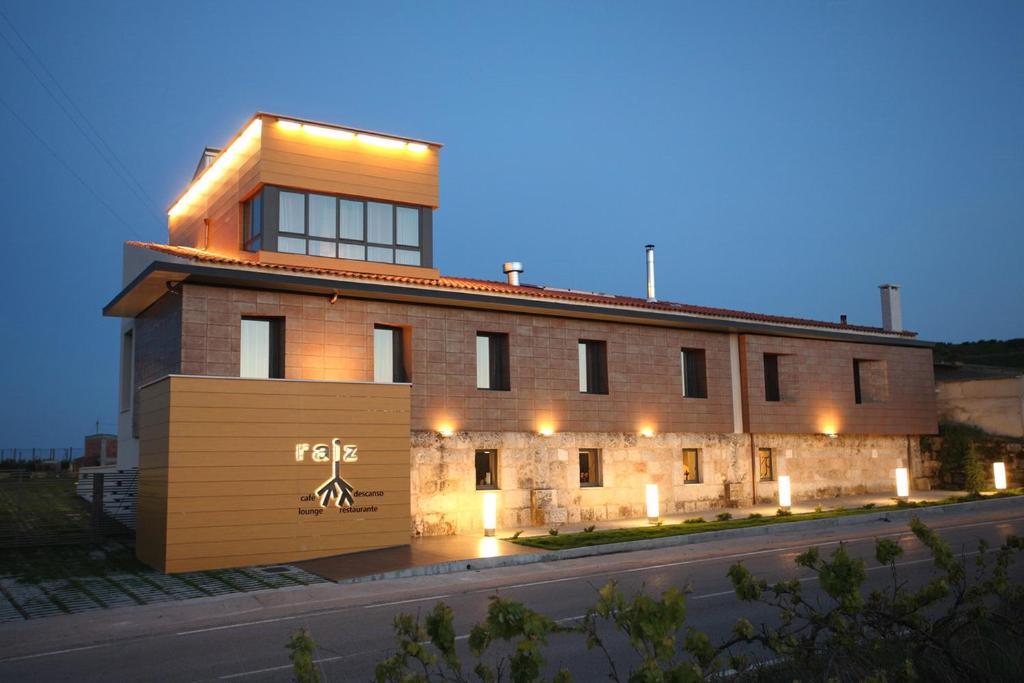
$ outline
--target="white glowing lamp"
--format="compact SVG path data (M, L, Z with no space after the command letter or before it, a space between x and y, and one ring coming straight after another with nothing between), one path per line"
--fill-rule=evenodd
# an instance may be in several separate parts
M778 493L779 505L781 509L789 510L791 506L791 481L789 475L783 475L778 477Z
M495 536L497 506L496 493L489 492L484 494L483 517L483 523L485 536Z
M1007 487L1005 464L1004 462L994 462L993 465L994 485L996 490L1005 490Z
M909 477L908 468L900 467L895 470L897 497L904 499L909 499Z
M645 489L646 499L646 510L649 523L656 523L660 519L659 500L659 492L657 484L647 484Z

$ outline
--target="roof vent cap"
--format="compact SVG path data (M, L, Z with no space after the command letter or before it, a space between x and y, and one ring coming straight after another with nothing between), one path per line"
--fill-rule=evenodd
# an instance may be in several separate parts
M519 276L524 270L522 263L514 261L512 262L505 262L503 265L503 271L506 275L508 284L512 286L520 286Z

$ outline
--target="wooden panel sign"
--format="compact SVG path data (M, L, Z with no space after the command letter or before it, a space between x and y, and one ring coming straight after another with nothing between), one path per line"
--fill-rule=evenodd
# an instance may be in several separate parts
M137 556L161 571L178 572L294 561L406 544L410 536L410 390L409 385L170 376L140 389L140 454Z

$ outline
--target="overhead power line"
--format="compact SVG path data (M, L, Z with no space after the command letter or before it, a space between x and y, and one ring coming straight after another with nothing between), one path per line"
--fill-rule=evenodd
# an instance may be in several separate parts
M75 179L93 195L96 200L102 204L114 217L137 237L144 241L144 237L127 221L88 183L74 169L54 148L50 146L40 134L23 118L17 112L1 95L0 102L9 112Z
M6 14L0 8L0 15L24 47L74 111L74 115L69 109L15 46L6 35L0 33L10 49L63 112L76 128L117 176L148 209L153 211L158 223L162 225L164 218L164 214L136 177L116 153L42 60ZM82 123L90 130L92 135L83 128Z

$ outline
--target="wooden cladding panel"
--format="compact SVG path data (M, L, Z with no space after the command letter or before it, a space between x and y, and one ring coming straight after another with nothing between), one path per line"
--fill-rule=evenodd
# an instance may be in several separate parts
M139 558L163 571L176 572L299 560L409 543L410 514L409 386L350 383L171 376L144 388L141 393ZM333 474L331 462L315 462L309 452L297 463L296 444L330 444L333 437L358 446L358 462L341 462L340 474L353 488L354 506L320 505L313 492Z

